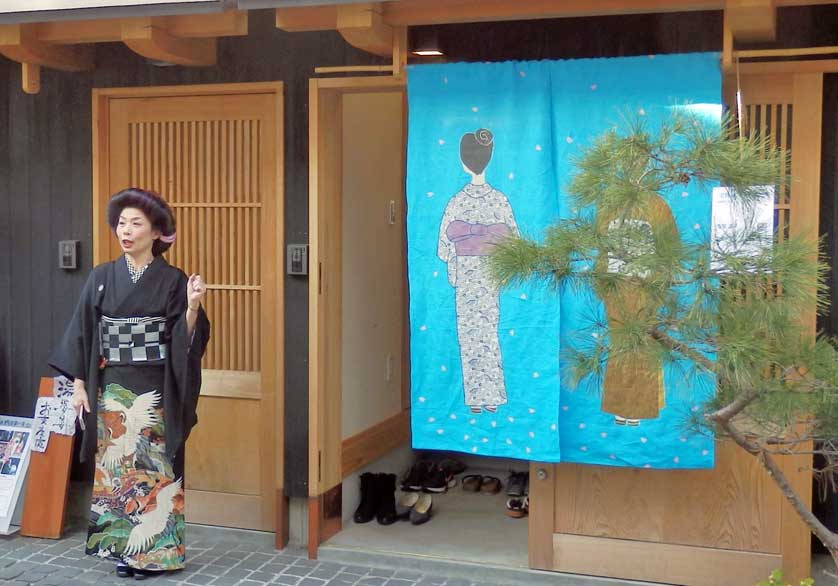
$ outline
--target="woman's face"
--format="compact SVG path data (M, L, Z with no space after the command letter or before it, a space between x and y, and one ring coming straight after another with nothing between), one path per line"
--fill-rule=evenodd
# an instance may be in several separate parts
M127 207L121 211L115 232L118 240L124 252L136 257L144 256L146 252L150 253L155 240L159 238L160 234L158 230L153 229L148 217L140 209Z

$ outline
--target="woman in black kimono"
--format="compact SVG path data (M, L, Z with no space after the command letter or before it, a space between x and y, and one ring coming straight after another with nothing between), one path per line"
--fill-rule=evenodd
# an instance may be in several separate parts
M182 569L185 562L184 523L184 443L197 420L196 409L201 383L200 363L209 338L209 322L200 304L207 289L200 275L187 276L180 270L169 265L161 256L175 241L175 222L168 204L156 194L138 189L127 189L114 195L108 205L108 221L125 254L92 269L66 333L50 359L50 365L74 381L73 404L85 424L81 455L82 461L95 454L95 473L87 547L87 554L116 560L118 576L145 579L151 572Z

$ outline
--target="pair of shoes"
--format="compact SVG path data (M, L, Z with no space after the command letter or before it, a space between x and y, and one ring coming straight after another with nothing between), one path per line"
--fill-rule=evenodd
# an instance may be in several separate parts
M416 492L420 491L440 494L445 492L450 488L456 485L456 481L452 472L441 464L435 462L419 460L411 469L401 484L401 489L406 492Z
M529 472L517 472L511 471L507 481L507 496L520 497L528 494L528 488Z
M128 578L132 577L136 581L142 581L154 576L162 572L133 568L123 561L121 561L116 563L116 575L122 578Z
M494 476L474 475L468 475L462 478L462 487L464 491L471 492L479 492L489 494L496 494L501 491L502 484L499 478Z
M615 416L615 424L620 425L635 426L639 426L639 419L634 419L624 418L620 416Z
M427 522L430 518L433 505L432 495L428 494L419 494L415 492L409 492L402 495L398 503L397 508L398 518L405 520L409 519L412 525L419 525Z
M390 525L397 520L395 501L396 475L381 473L377 474L371 473L363 473L360 478L361 501L354 514L353 518L355 522L361 524L369 522L374 518L382 525Z
M506 505L507 511L507 515L514 518L521 518L528 515L528 495L521 498L512 498L508 499Z

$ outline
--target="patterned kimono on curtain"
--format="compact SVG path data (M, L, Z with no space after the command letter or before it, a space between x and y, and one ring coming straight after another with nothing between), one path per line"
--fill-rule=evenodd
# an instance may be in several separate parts
M486 184L478 185L470 183L454 196L446 207L440 226L438 253L439 259L446 263L449 283L456 289L455 302L458 338L463 376L464 402L476 414L483 408L490 412L507 402L501 351L498 337L499 303L497 286L493 283L488 264L488 256L491 252L493 243L507 236L518 233L512 209L505 195Z

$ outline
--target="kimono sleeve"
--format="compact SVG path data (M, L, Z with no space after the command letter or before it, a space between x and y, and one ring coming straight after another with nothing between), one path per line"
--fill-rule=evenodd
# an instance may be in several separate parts
M48 361L49 365L63 375L71 379L79 379L86 380L94 344L93 334L97 319L94 304L95 272L91 271L77 304L73 315L60 341L53 351Z
M197 421L197 404L201 386L201 361L210 337L210 324L203 307L199 309L194 331L190 337L186 317L187 304L186 295L187 277L181 272L169 296L167 311L168 324L171 332L169 343L169 355L167 360L174 383L176 396L181 408L182 442L188 437L189 432Z
M449 225L456 219L455 200L457 196L454 196L448 204L445 209L440 223L438 239L438 247L437 254L440 260L448 264L456 255L454 244L451 242L446 233Z

